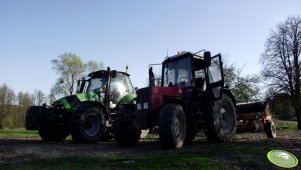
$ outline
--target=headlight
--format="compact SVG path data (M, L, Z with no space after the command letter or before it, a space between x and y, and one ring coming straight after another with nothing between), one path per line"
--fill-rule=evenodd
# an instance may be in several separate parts
M56 109L64 109L64 106L62 102L60 100L59 102L55 102L54 105Z
M141 110L141 103L138 103L137 105L137 109L140 110Z
M148 103L143 103L143 107L144 109L148 109L149 108Z

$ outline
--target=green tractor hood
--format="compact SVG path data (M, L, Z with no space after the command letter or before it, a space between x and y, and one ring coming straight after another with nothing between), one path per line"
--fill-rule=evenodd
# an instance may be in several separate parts
M99 94L92 92L88 92L90 93L76 93L78 94L68 96L61 98L54 102L54 106L61 105L63 105L64 109L69 112L75 111L77 107L79 107L81 103L87 101L96 102L100 103L102 99L102 97L98 95Z
M67 96L59 99L55 101L53 105L56 107L63 107L66 111L71 112L75 111L81 104L83 102L90 101L88 102L93 102L102 103L103 99L103 97L94 92L90 92L88 93L78 93L74 95ZM138 96L134 93L129 93L123 97L118 103L117 105L124 104L128 104L134 100Z
M128 104L135 100L137 98L137 94L133 93L129 93L121 99L118 104Z

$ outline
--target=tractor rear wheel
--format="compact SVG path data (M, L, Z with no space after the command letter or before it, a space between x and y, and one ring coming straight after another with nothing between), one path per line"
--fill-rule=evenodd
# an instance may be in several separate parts
M78 108L72 116L71 119L71 131L72 139L76 142L97 142L103 134L105 126L105 119L103 114L100 108L91 104L84 104Z
M67 130L63 131L54 130L50 130L40 129L39 132L40 137L46 142L60 142L64 141L69 134Z
M236 131L236 117L237 117L235 108L232 100L228 95L224 94L223 94L221 99L217 100L213 98L209 98L207 104L206 119L207 131L205 131L205 134L210 142L228 142L232 141Z
M276 138L276 127L273 121L267 121L266 124L266 128L265 126L266 132L266 134L268 138Z
M135 105L129 104L127 105L122 105L119 110L115 119L114 118L113 126L114 138L116 142L119 146L135 146L138 142L140 138L141 131L139 129L135 129L132 125L131 120L131 115L135 110Z
M161 145L165 148L181 148L183 145L185 140L186 134L186 121L185 114L183 110L182 106L181 106L177 104L167 103L165 104L164 104L160 111L159 120L159 138Z

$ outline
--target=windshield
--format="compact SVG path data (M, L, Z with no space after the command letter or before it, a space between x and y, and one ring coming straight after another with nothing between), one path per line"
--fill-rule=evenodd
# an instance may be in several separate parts
M189 57L185 57L185 58L171 62L164 64L163 69L163 77L164 75L163 86L166 87L184 87L191 86L192 81L191 64L190 60L191 61Z
M117 103L125 96L130 92L130 93L134 93L135 92L130 81L128 76L124 74L118 73L116 77L112 79L111 80L110 89L110 93L112 97L112 101L113 103Z
M89 82L88 85L86 92L97 91L102 91L101 87L104 87L106 85L107 79L106 77L100 77L96 78L92 78L87 81Z

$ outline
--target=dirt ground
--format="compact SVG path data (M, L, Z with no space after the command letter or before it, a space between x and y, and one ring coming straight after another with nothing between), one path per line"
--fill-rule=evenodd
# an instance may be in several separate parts
M10 139L0 138L0 165L4 163L14 163L32 159L43 158L49 159L70 156L107 156L113 155L129 157L155 153L159 154L168 152L177 154L178 153L196 153L205 154L220 144L209 143L205 137L199 137L189 144L185 145L182 149L165 150L160 147L159 142L154 139L148 140L142 140L136 147L126 148L121 148L113 142L101 142L94 144L79 144L69 141L62 143L47 143L40 140L26 139ZM301 131L295 131L277 130L277 138L273 139L268 139L264 133L251 133L237 134L230 146L239 146L239 150L242 150L252 148L263 148L267 151L271 149L284 149L295 154L301 160ZM225 169L231 168L236 169L256 169L261 167L256 167L256 162L261 160L257 160L256 156L250 158L251 162L239 162L243 159L234 159L226 153L222 154L220 152L217 156L221 159L219 160L225 162ZM266 164L259 164L267 166L264 169L268 169L271 167ZM239 151L235 153L244 153L243 151ZM301 169L300 166L296 167ZM257 159L263 159L261 157Z

